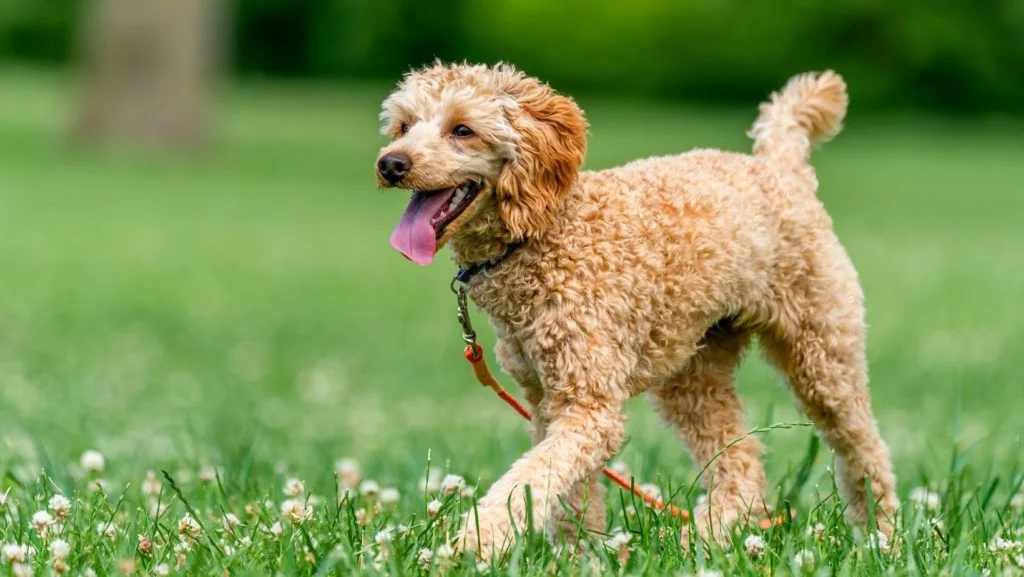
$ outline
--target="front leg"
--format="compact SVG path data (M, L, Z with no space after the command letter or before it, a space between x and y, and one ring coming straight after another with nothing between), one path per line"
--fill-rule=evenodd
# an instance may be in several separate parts
M479 502L476 512L471 512L460 539L460 549L473 550L485 558L502 551L512 544L514 530L525 531L528 515L524 488L530 486L532 505L532 519L535 527L545 527L549 521L554 507L561 507L559 500L568 498L573 487L586 479L617 451L622 442L625 418L619 404L598 403L592 404L571 403L551 418L546 437L516 462L506 474L499 479Z
M502 476L479 502L475 512L471 512L460 537L459 546L462 550L472 550L485 558L499 554L512 544L515 530L525 531L528 517L532 517L534 527L546 527L556 509L561 507L560 500L570 498L575 487L586 480L620 448L624 437L625 421L621 380L614 378L614 372L596 370L596 363L587 363L586 356L575 359L562 352L542 355L550 364L538 363L545 394L538 416L545 426L543 438ZM532 510L527 512L525 493L526 486L530 487ZM589 349L584 355L593 355L596 351ZM557 362L572 359L571 363Z
M563 539L573 544L578 538L581 526L586 532L603 532L606 528L606 506L604 500L604 486L600 483L600 472L596 471L587 478L577 483L564 499L564 504L558 503L552 508L549 528L556 543ZM530 430L534 445L538 444L545 438L548 424L547 419L540 407L545 397L540 378L523 352L514 342L502 339L498 341L495 351L497 360L504 371L516 381L529 405L533 417Z

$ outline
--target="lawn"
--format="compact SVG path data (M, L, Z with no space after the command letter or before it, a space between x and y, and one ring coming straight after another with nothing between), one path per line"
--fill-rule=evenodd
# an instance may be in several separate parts
M465 572L682 574L714 570L727 574L938 574L1021 573L1024 562L1024 497L1013 498L1024 479L1021 445L1024 381L1024 260L1024 123L1020 119L874 115L858 111L855 85L847 132L814 154L823 199L864 283L868 303L873 400L884 436L891 445L905 505L901 538L887 548L871 547L841 522L825 449L818 452L804 484L794 483L814 433L802 426L765 433L769 478L779 494L794 494L797 518L776 530L738 532L734 549L680 550L677 522L610 492L610 533L629 532L610 549L596 535L578 556L527 533L509 561L489 568L446 556L444 544L473 500L421 489L425 474L455 474L483 491L529 444L518 417L474 382L464 362L448 283L454 267L444 258L425 270L403 260L386 241L407 197L375 190L376 110L387 86L240 84L227 89L219 104L217 144L201 154L169 157L132 151L75 151L63 138L74 95L68 79L46 72L0 69L0 540L11 545L0 558L0 572L69 570L72 575L131 573L334 574L460 570ZM708 145L744 151L756 103L737 111L579 96L593 126L587 167L601 168L646 155ZM656 483L679 506L692 506L700 491L687 492L699 470L641 398L630 405L630 439L620 458L640 482ZM739 375L751 426L802 422L780 380L753 355ZM354 478L350 460L337 475L337 459L356 460L365 488L339 500L339 485ZM763 537L764 550L744 546L749 533ZM933 499L908 498L920 486L936 492Z

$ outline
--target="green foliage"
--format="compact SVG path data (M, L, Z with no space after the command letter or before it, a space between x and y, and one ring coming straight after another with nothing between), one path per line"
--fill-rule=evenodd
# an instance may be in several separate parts
M398 74L436 58L484 61L508 60L562 88L720 101L758 98L796 72L835 67L849 79L858 106L924 106L951 109L1024 111L1024 4L1017 0L887 2L883 0L837 0L825 3L808 0L757 1L739 0L624 1L620 0L435 0L232 0L231 30L233 67L241 73L301 76L396 78ZM0 56L61 60L69 58L75 15L84 0L6 0L0 8Z
M74 38L74 22L81 8L81 0L4 0L0 5L0 62L7 58L30 59L54 62L64 61L71 55Z

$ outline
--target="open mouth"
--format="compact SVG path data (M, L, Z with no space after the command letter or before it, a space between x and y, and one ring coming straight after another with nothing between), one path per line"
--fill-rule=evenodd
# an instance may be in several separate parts
M412 261L422 265L430 264L437 250L437 243L443 236L448 226L460 216L473 202L480 192L480 185L472 180L455 187L431 191L414 191L407 208L391 237L391 245Z
M466 210L479 192L479 186L474 182L470 181L453 188L436 191L415 191L414 195L424 195L431 196L436 195L447 196L447 203L431 217L430 222L435 231L435 238L440 239L447 226Z

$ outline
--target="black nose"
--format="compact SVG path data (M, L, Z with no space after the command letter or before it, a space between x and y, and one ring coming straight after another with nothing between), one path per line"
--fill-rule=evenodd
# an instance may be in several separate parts
M377 167L380 174L385 180L392 184L396 184L404 178L411 168L412 162L409 156L403 153L390 153L385 155L378 160Z

